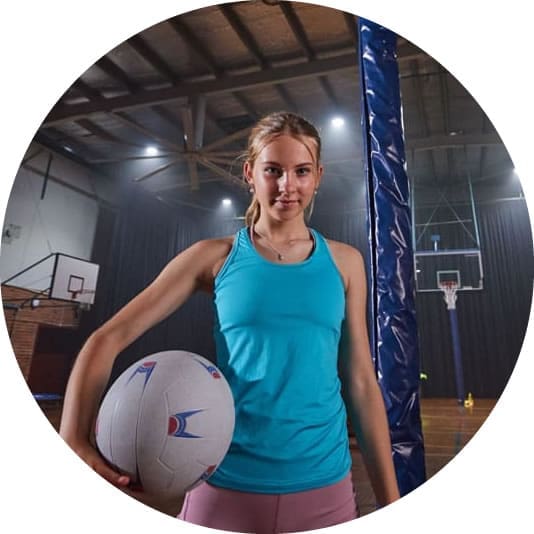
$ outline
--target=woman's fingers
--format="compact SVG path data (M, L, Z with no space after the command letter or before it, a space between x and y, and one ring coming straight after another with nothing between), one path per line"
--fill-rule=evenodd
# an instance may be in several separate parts
M129 485L131 481L129 476L120 473L110 467L98 452L98 451L89 444L81 446L73 447L75 452L79 455L81 459L85 462L96 472L110 483L120 488L123 488Z

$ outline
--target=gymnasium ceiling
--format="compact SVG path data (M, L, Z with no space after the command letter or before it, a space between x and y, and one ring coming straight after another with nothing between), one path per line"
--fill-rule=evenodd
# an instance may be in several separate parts
M250 126L261 114L281 109L299 112L314 121L323 135L325 176L318 200L319 209L356 206L362 200L363 171L357 53L357 17L341 11L306 3L255 0L208 7L171 18L145 30L117 46L82 74L58 101L35 136L36 144L90 167L105 180L127 179L138 183L171 207L187 206L215 212L223 197L231 197L239 207L248 204L248 192L241 179L239 154L243 151ZM457 80L436 61L405 38L397 38L408 174L416 188L438 188L466 182L468 175L475 184L494 185L509 179L513 166L506 149L485 114ZM345 125L337 130L329 123L334 116L344 117ZM157 147L158 155L146 155L147 146Z

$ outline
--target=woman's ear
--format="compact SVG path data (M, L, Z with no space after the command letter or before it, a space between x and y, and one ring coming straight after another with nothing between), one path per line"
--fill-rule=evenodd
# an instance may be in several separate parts
M318 168L317 172L316 189L316 191L319 187L322 179L323 173L324 170L322 165L319 165Z
M243 175L248 184L252 186L253 184L253 179L252 166L248 160L246 160L243 165Z

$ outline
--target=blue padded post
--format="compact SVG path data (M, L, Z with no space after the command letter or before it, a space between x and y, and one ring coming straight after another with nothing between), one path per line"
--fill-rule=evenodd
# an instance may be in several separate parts
M376 370L386 404L393 448L393 457L401 495L406 494L424 482L426 478L419 400L420 371L415 306L414 274L409 187L405 166L404 136L401 115L400 85L396 53L396 35L385 28L364 19L358 21L362 117L365 151L364 157L367 182L369 235L371 330L370 335Z

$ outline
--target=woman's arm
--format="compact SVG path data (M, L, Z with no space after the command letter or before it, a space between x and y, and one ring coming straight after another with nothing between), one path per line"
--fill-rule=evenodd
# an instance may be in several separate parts
M91 440L94 421L103 392L109 379L113 363L117 355L147 330L168 316L180 306L195 290L209 287L213 280L213 269L228 253L232 243L226 239L201 241L191 246L173 259L152 283L88 338L77 358L67 385L60 428L60 434L79 456L97 472L113 484L123 487L129 483L128 477L122 476L110 469L93 446Z
M346 286L346 315L340 351L340 373L346 405L363 459L379 506L387 505L400 497L392 457L392 449L384 401L377 382L370 352L366 319L366 303L367 293L364 263L360 253L352 247L344 246L342 252L338 255L342 272Z

